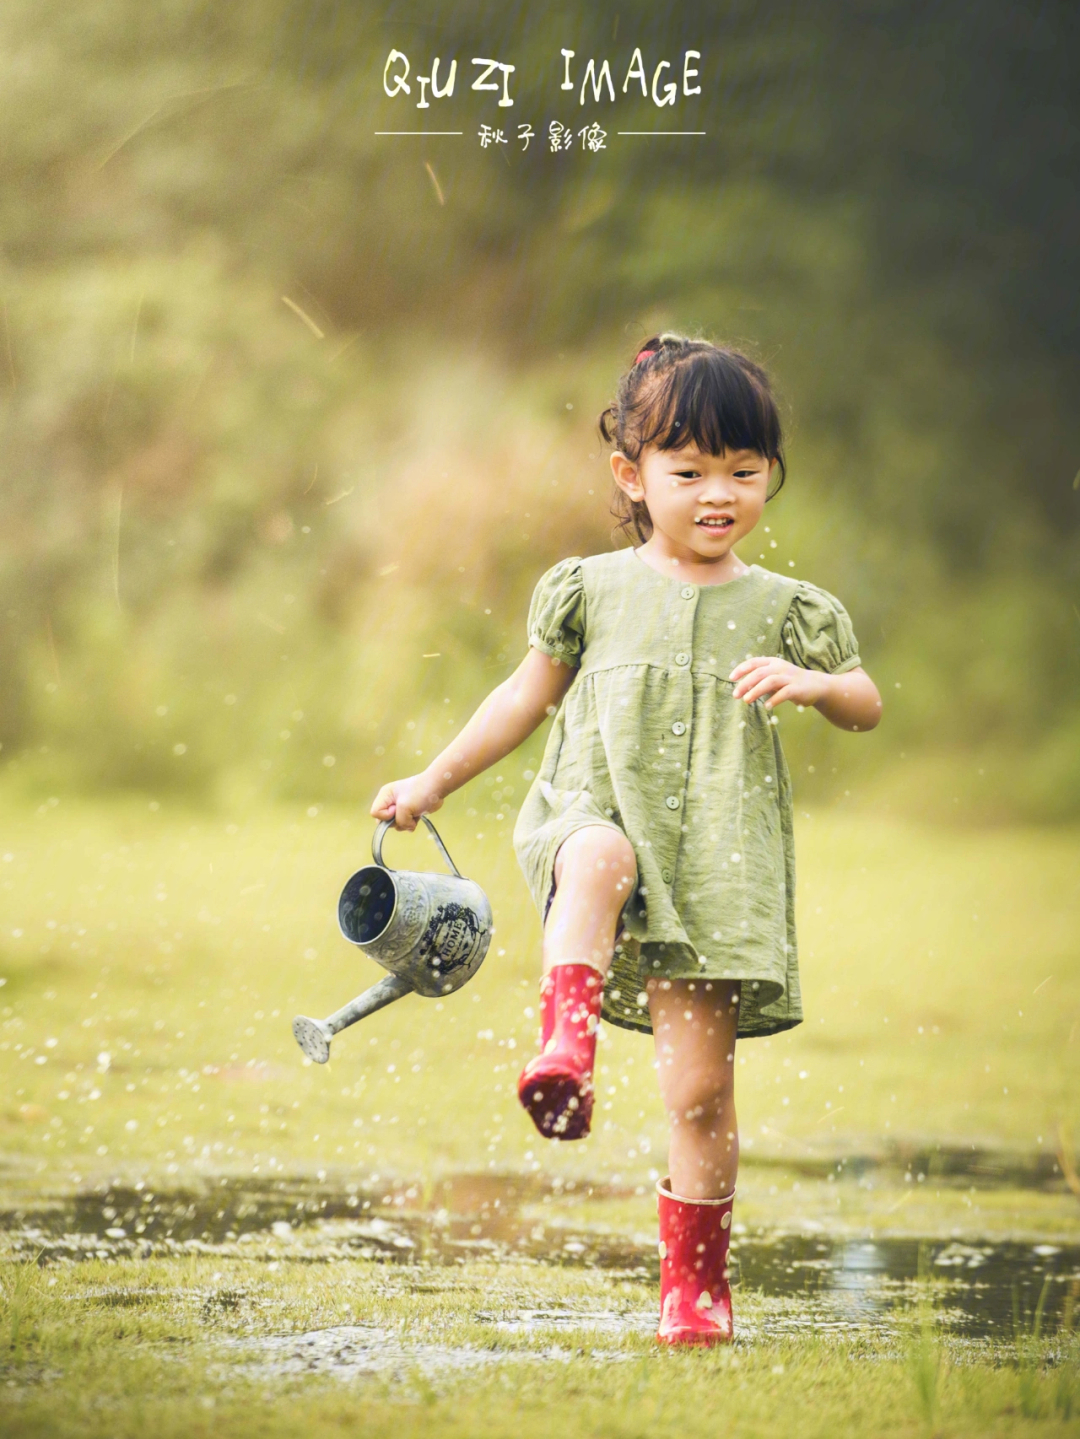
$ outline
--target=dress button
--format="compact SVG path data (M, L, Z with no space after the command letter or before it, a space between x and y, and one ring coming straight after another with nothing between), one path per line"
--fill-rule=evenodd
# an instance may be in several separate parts
M672 880L672 873L670 869L664 868L662 871L662 878L664 883L670 884Z
M675 663L680 666L685 666L689 664L690 660L690 655L684 652L680 652L675 655Z
M679 808L681 802L678 796L670 795L666 798L665 802L668 808L672 810L675 810Z
M675 721L672 726L672 733L678 736L682 736L686 731L686 726L684 722L680 721Z
M680 594L685 599L692 599L695 594L695 590L690 585L682 587Z

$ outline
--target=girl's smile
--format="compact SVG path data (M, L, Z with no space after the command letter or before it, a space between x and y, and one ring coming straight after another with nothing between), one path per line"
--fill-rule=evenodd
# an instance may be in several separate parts
M734 517L729 514L716 514L708 513L695 517L694 524L707 531L715 531L719 533L726 533L734 524Z

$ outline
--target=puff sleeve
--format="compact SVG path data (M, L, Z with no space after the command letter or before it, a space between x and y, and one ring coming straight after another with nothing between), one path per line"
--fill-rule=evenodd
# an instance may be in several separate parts
M841 603L830 593L806 582L800 582L782 629L782 646L784 657L801 668L818 670L833 674L845 673L861 665L857 642L849 616Z
M534 590L528 616L528 639L529 645L572 666L578 666L585 642L585 599L580 557L572 557L559 562L541 576Z

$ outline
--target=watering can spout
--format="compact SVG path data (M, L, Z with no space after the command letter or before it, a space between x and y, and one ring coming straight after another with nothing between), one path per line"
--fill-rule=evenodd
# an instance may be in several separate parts
M292 1026L294 1036L306 1056L314 1062L321 1064L328 1062L331 1040L336 1033L412 992L414 986L398 975L390 974L339 1010L324 1020L317 1020L304 1016L296 1016Z

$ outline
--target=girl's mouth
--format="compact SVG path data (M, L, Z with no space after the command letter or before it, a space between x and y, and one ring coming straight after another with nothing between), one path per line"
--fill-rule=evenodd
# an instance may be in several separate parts
M711 532L720 533L730 529L734 523L733 517L724 515L718 516L705 516L697 517L694 522L696 526Z

